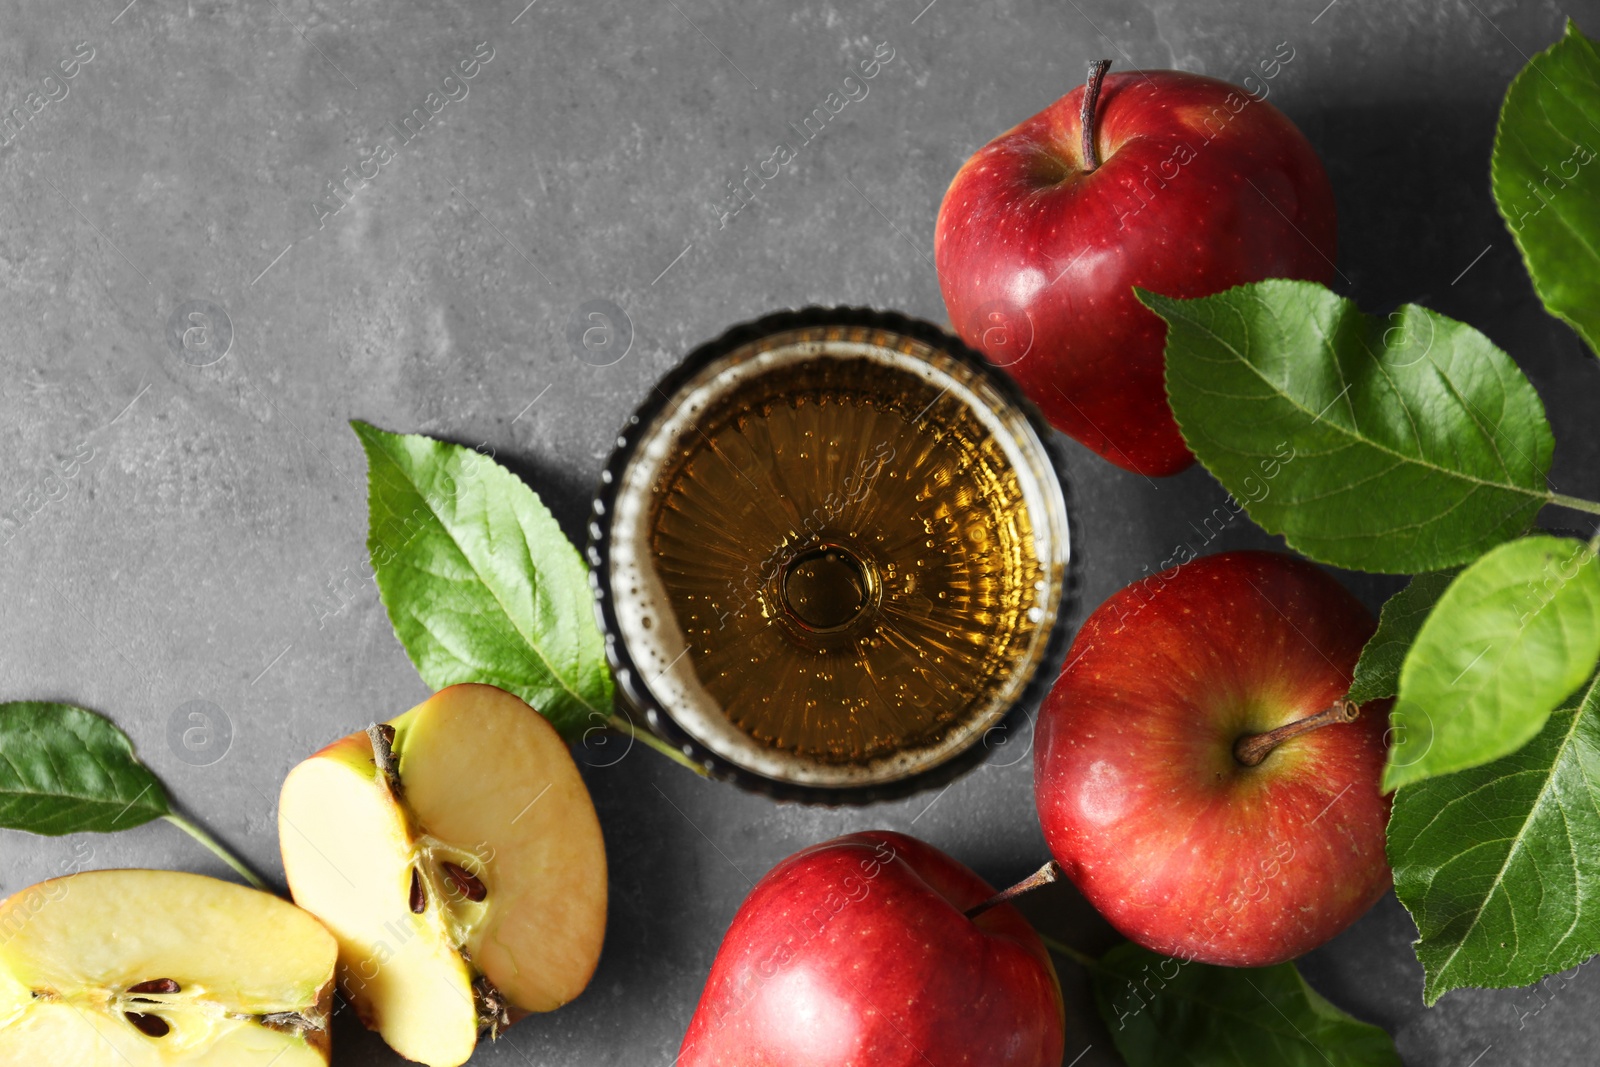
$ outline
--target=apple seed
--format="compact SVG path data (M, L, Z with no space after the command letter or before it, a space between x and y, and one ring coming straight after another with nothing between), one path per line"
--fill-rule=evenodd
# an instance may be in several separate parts
M127 992L131 994L175 994L181 991L179 983L169 978L160 978L139 983L128 988Z
M422 914L426 909L426 895L419 871L415 866L411 871L411 877L409 893L409 904L412 914Z
M483 882L464 868L448 861L441 861L444 872L462 895L468 900L475 903L483 901L487 896L487 889Z
M158 1015L133 1012L124 1012L125 1017L134 1027L147 1036L158 1038L167 1035L170 1031L170 1025Z

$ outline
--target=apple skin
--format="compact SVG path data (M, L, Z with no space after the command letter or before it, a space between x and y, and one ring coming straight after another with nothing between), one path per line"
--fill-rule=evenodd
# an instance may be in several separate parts
M1012 375L1053 425L1119 466L1151 477L1178 473L1193 462L1168 406L1164 380L1165 323L1135 298L1134 285L1169 297L1194 298L1270 277L1331 282L1335 274L1336 210L1331 186L1315 150L1285 115L1229 83L1178 71L1154 70L1106 76L1097 108L1099 168L1085 174L1081 142L1081 86L979 150L958 171L943 200L934 234L936 267L951 324L962 338Z
M676 1063L690 1067L1060 1067L1064 1045L1063 1002L1054 969L1038 936L1014 908L1002 904L969 921L962 912L995 895L982 879L946 854L914 838L884 830L848 835L801 851L775 866L748 895L723 940Z
M1309 563L1278 553L1232 552L1204 557L1135 583L1107 600L1085 623L1038 721L1034 765L1036 805L1051 852L1086 898L1124 935L1155 952L1212 964L1259 967L1292 959L1322 944L1360 917L1392 884L1384 844L1390 801L1380 791L1389 700L1370 702L1353 722L1331 724L1282 742L1255 768L1233 758L1235 741L1319 712L1344 696L1361 649L1376 627L1370 612L1329 575Z

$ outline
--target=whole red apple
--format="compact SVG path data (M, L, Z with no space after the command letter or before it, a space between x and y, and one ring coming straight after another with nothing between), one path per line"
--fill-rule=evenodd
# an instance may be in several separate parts
M963 912L995 895L982 879L943 852L906 835L879 831L853 834L805 849L775 866L748 895L723 940L676 1063L688 1067L1060 1067L1064 1044L1063 1003L1054 969L1038 937L1015 909L1002 903L969 920Z
M1366 911L1392 884L1384 846L1389 803L1378 786L1385 757L1386 700L1357 709L1343 700L1362 646L1376 628L1371 614L1332 577L1309 563L1277 553L1231 552L1194 560L1131 585L1110 598L1088 618L1040 715L1035 753L1035 800L1051 853L1086 897L1122 934L1156 952L1217 965L1263 966L1294 958L1327 941Z
M1179 472L1193 461L1167 404L1164 380L1165 323L1136 299L1134 286L1179 299L1210 295L1239 284L1278 277L1330 282L1335 274L1336 222L1334 197L1321 161L1299 130L1278 109L1225 82L1178 71L1156 70L1107 76L1092 110L1092 157L1083 135L1083 86L983 147L962 166L944 197L935 229L936 267L951 324L965 341L1008 370L1054 425L1120 467L1154 477Z

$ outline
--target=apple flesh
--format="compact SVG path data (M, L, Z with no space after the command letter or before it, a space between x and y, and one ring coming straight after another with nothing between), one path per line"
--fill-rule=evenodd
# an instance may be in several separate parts
M1263 966L1294 958L1324 943L1364 913L1392 884L1384 850L1389 803L1379 786L1385 756L1386 700L1364 706L1353 721L1334 721L1280 741L1253 767L1240 760L1241 742L1343 705L1359 652L1376 627L1371 614L1333 578L1310 563L1272 552L1231 552L1199 559L1138 582L1111 597L1083 624L1063 673L1040 712L1035 753L1035 795L1040 819L1052 854L1089 901L1124 935L1155 952L1211 964Z
M159 1067L165 1065L248 1067L326 1067L329 1061L329 1022L337 945L311 915L267 893L193 874L144 870L100 870L53 879L17 893L0 905L0 1063L19 1065L69 1064L73 1067Z
M584 989L598 961L604 934L607 896L606 861L598 818L566 744L544 718L515 696L488 685L452 685L388 724L338 741L290 771L280 798L280 839L286 874L296 902L323 920L339 942L340 983L362 1020L403 1056L436 1067L455 1067L470 1058L481 1030L494 1034L522 1014L559 1008ZM385 751L378 761L372 733Z
M1039 938L1015 909L1002 903L970 919L963 913L995 895L983 879L932 846L905 835L879 831L848 835L804 850L779 864L750 892L725 936L676 1062L681 1067L918 1067L976 1063L989 1067L1060 1067L1064 1040L1063 1006L1055 971Z
M944 197L934 234L937 272L951 323L959 336L1008 371L1055 426L1119 466L1150 476L1173 475L1193 462L1167 403L1164 381L1165 324L1135 297L1134 286L1179 299L1209 295L1243 283L1278 277L1332 282L1336 249L1335 201L1321 161L1299 130L1277 109L1224 82L1178 71L1155 70L1106 76L1095 112L1096 167L1083 150L1082 86L977 151L960 169Z

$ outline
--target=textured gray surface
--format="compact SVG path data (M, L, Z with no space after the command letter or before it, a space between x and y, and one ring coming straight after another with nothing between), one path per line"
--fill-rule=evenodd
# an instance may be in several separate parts
M1600 493L1600 440L1592 431L1600 368L1537 304L1487 193L1487 162L1497 105L1508 79L1561 29L1556 5L1483 0L995 3L907 0L848 6L686 0L439 3L6 0L0 4L0 107L21 107L80 41L95 55L0 153L0 506L27 516L0 534L0 697L69 699L113 716L184 805L276 879L275 794L287 768L326 742L425 696L363 574L365 469L347 418L489 445L536 485L574 535L614 429L678 355L740 319L807 302L870 304L943 320L930 254L935 213L945 184L972 149L1068 89L1090 56L1240 79L1284 41L1296 52L1271 92L1325 156L1340 203L1342 288L1372 311L1416 299L1482 328L1522 363L1549 404L1560 442L1553 481L1564 493ZM670 1064L721 935L752 879L797 848L854 828L911 830L1005 884L1043 858L1022 739L945 792L861 811L784 807L691 777L643 748L587 776L609 840L613 901L607 951L591 988L568 1009L521 1023L474 1064ZM1304 966L1332 1000L1391 1029L1414 1067L1593 1064L1600 1034L1600 970L1531 991L1457 992L1424 1011L1409 919L1392 897ZM1170 555L1223 496L1203 470L1152 485L1071 446L1086 609ZM0 875L5 893L81 864L226 871L173 828L160 823L114 837L51 840L0 834ZM720 227L726 183L755 165L881 41L895 59L752 205ZM605 368L580 360L566 334L580 305L611 300L632 318L632 349ZM176 356L163 338L168 316L191 299L219 304L232 322L231 348L219 361ZM407 144L393 128L483 41L494 50L483 70ZM1041 926L1087 947L1110 943L1081 901L1065 889L1028 903ZM1108 1037L1089 1020L1081 975L1061 965L1074 1022L1066 1059L1107 1064ZM198 758L168 738L198 700L231 725L231 742ZM384 142L394 154L338 213L320 219L311 204ZM337 1034L336 1064L398 1062L345 1015ZM1268 543L1242 519L1205 549ZM1393 585L1352 575L1350 584L1374 605ZM1600 28L1600 4L1575 1L1566 13Z

